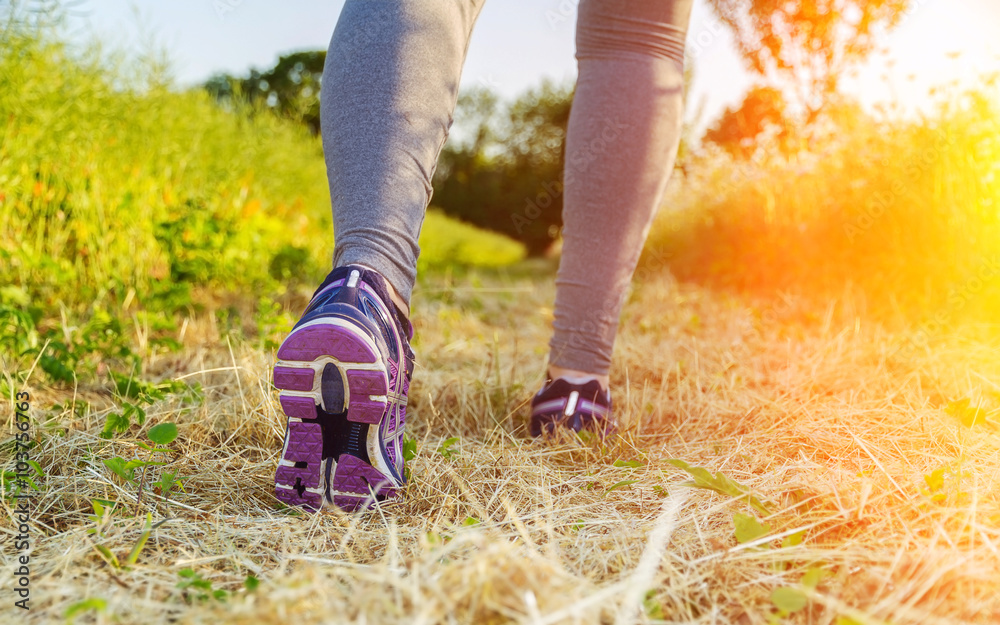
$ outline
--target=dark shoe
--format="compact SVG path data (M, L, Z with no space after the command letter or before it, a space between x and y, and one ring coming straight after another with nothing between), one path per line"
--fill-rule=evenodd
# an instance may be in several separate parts
M548 379L543 387L532 399L532 411L530 423L530 432L532 436L552 435L558 428L565 428L578 432L585 430L592 431L603 437L613 433L617 428L611 412L611 399L610 392L602 389L598 381L592 380L582 384L574 384L562 378L558 378L554 380Z

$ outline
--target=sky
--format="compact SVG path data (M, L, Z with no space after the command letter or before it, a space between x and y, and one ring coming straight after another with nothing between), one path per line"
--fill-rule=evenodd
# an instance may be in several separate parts
M179 85L196 85L218 71L243 75L251 67L270 68L281 54L304 49L326 49L344 0L299 0L278 3L273 0L74 0L69 29L80 41L95 36L113 47L138 50L153 48L166 49ZM969 86L985 73L1000 70L1000 0L914 0L910 12L884 42L889 54L875 56L842 86L869 108L880 102L896 101L910 111L928 110L928 89L955 80ZM488 0L473 32L461 86L487 85L508 99L548 78L567 83L575 78L574 29L578 0ZM695 80L689 95L688 118L701 129L727 107L737 105L754 80L736 54L731 37L712 14L705 0L696 0L688 35L689 56L695 60Z

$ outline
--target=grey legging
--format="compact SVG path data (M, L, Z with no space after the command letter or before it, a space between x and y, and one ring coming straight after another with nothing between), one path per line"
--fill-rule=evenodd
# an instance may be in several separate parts
M550 362L556 366L607 375L622 303L654 214L667 182L679 142L682 108L684 42L692 0L581 0L576 33L578 80L567 131L564 179L563 249L558 275ZM484 0L347 0L332 38L323 77L321 100L322 136L334 209L335 267L357 262L380 272L408 303L415 280L419 233L432 192L431 181L438 156L449 132L469 37Z

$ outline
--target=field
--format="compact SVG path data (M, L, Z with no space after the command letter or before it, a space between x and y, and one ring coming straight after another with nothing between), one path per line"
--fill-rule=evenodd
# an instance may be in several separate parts
M521 245L431 212L424 226L420 280L413 296L417 365L407 412L411 477L402 499L366 513L305 515L275 500L272 480L285 425L270 378L276 348L322 276L331 251L329 205L317 139L260 111L219 108L202 93L174 91L157 77L156 64L68 50L50 33L7 23L0 48L0 389L9 402L0 443L3 551L0 560L0 622L155 623L804 623L824 625L1000 623L1000 341L996 326L1000 183L996 93L959 95L935 117L897 123L890 134L870 119L808 160L735 163L711 154L676 176L623 313L611 381L623 436L604 442L583 436L543 444L526 436L527 404L543 378L556 259L525 259ZM20 537L19 496L30 496L29 548ZM22 577L30 584L30 611L15 606ZM27 459L17 437L27 423Z
M966 338L900 359L891 355L907 340L856 319L845 301L816 317L791 305L771 314L664 277L641 285L627 308L613 382L627 427L625 438L602 448L596 441L544 446L524 434L525 404L540 378L549 290L537 266L520 273L423 282L416 298L418 367L413 388L410 432L417 446L405 500L366 514L304 516L280 507L272 495L272 476L284 425L268 379L273 352L225 338L205 320L191 322L182 351L149 362L151 377L201 383L200 402L177 396L148 407L147 425L175 421L181 431L166 469L184 482L168 499L147 490L139 507L136 486L123 483L101 461L144 456L141 427L112 442L98 438L110 400L97 391L59 391L32 384L35 406L84 399L93 406L84 415L57 409L35 426L43 442L32 454L45 471L44 488L34 501L37 527L30 621L45 622L86 598L101 601L95 622L284 622L652 622L787 622L779 610L803 607L787 623L989 623L1000 618L996 588L998 529L998 444L993 422L969 425L968 408L948 407L945 397L964 397L977 390L997 405L995 345ZM99 543L122 562L143 533L146 510L157 524L135 564L116 568L93 547ZM669 462L675 458L725 475L698 477L721 492L685 485L692 476ZM119 510L100 520L90 514L93 500L118 501ZM261 581L252 592L243 585L249 577ZM2 569L9 589L10 559Z

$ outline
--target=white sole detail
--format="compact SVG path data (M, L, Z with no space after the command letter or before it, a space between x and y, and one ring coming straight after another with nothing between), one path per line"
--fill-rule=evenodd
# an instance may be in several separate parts
M321 481L321 487L315 488L304 488L303 492L307 492L318 495L323 496L324 489L322 479ZM279 483L275 483L275 488L285 490L294 491L298 491L295 487Z
M569 394L565 411L564 415L568 417L573 415L576 409L579 398L579 392L575 390Z

